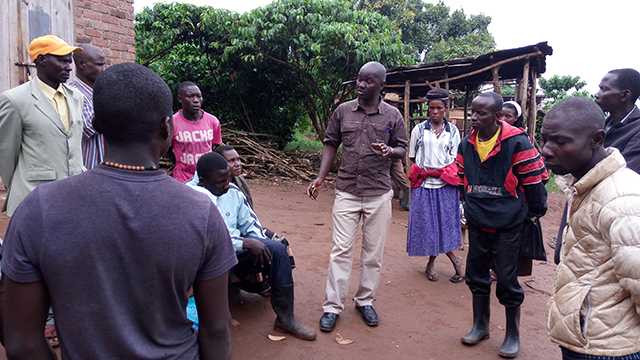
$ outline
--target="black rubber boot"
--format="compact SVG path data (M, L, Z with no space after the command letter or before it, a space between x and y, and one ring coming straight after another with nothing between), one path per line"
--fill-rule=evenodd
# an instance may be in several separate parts
M293 286L281 287L272 287L271 300L272 306L277 316L274 326L275 329L288 333L299 339L311 341L316 339L316 335L315 331L297 322L294 316L294 290Z
M465 336L461 338L461 342L465 345L472 346L477 344L484 340L489 338L489 329L490 307L490 300L489 296L481 296L473 295L473 327Z
M520 305L514 307L505 307L506 323L506 332L504 341L499 352L499 356L505 358L517 358L520 349L519 336Z

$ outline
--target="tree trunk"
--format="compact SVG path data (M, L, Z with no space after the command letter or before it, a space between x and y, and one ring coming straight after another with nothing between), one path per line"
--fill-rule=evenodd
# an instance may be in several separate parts
M326 122L322 120L316 109L315 104L311 99L307 98L305 102L305 106L308 115L314 128L317 137L319 141L323 141L325 135L326 127Z

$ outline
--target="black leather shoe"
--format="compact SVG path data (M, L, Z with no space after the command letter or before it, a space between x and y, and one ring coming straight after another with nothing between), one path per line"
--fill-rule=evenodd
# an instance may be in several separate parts
M367 325L371 327L375 327L378 326L379 321L378 316L373 306L369 305L364 305L366 306L356 306L356 308L360 313L363 320Z
M334 330L339 315L334 313L325 312L321 317L319 322L320 326L320 330L323 332L330 332Z

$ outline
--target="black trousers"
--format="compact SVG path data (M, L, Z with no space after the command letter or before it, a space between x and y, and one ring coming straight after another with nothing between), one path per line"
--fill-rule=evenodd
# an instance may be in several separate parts
M581 354L561 347L562 353L562 359L565 360L640 360L640 352L624 356L614 356L616 357L608 356L601 356Z
M271 286L278 287L287 287L293 285L293 279L290 259L285 245L280 242L269 239L265 239L255 238L255 239L263 242L270 251L272 256L270 266L267 266L263 269L259 269L254 265L255 259L249 252L245 251L237 253L238 263L231 271L240 278L244 278L248 274L255 274L258 272L266 272L270 280Z
M501 229L494 232L484 231L477 227L469 224L469 251L466 264L466 282L473 295L490 296L491 287L490 268L493 268L496 274L497 282L496 294L501 304L507 307L519 306L524 301L524 293L517 279L520 244L520 237L522 229L522 224L508 229Z

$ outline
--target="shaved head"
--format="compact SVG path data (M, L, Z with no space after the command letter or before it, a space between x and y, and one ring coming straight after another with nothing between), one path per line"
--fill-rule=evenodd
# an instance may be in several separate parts
M491 92L484 92L479 94L476 98L484 98L491 102L492 104L492 110L497 113L501 111L502 110L503 102L503 98L499 94L489 91Z
M365 74L363 73L369 74L374 76L378 79L383 83L386 81L386 70L385 66L378 62L373 61L365 64L360 68L359 74Z
M228 162L223 156L216 152L209 152L200 157L197 163L196 167L199 178L199 185L204 187L216 196L220 196L228 191L230 186L230 168Z
M74 52L73 56L76 68L76 76L88 85L93 86L98 75L99 75L104 71L105 65L105 56L103 50L92 45L88 44L80 44L79 46L81 50Z
M362 66L358 74L356 82L357 87L356 88L359 101L367 103L367 102L371 103L379 101L386 78L386 69L380 62L368 62Z
M104 51L101 49L94 46L90 44L79 44L78 46L82 51L74 51L73 56L74 60L77 64L78 62L91 61L101 58L104 60Z
M591 132L604 129L605 123L605 116L600 107L593 101L587 98L581 97L571 97L552 108L545 117L544 124L552 124L556 123L573 131L582 131Z
M606 154L603 146L605 117L599 106L592 100L580 97L572 97L555 106L545 117L541 128L542 142L542 154L549 168L555 173L560 175L571 174L579 179L598 163Z

